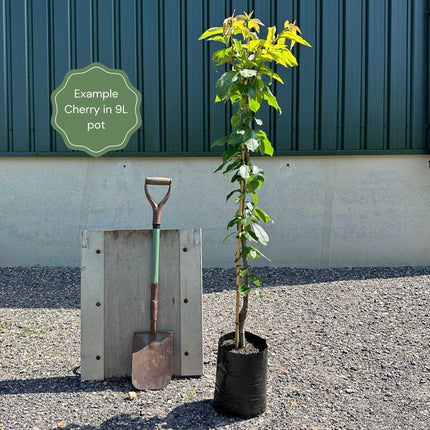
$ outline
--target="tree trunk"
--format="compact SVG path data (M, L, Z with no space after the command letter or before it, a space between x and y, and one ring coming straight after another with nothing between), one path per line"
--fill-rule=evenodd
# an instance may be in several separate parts
M235 348L238 349L240 348L241 326L243 326L243 321L241 324L240 317L240 292L241 278L240 274L241 266L242 242L241 238L242 228L242 222L240 219L237 226L238 235L237 242L236 265L236 318L235 341ZM240 196L241 198L239 204L239 217L242 217L244 212L244 202L245 198L246 188L245 180L241 178L240 185ZM244 145L242 145L242 154L241 152L242 165L245 161L245 152Z
M245 333L245 322L248 310L249 297L247 295L243 297L242 307L240 310L240 287L241 283L240 268L244 269L248 266L247 261L247 255L245 251L246 241L240 238L240 234L242 231L242 222L239 220L238 227L238 239L236 260L236 320L235 343L235 349L244 348L246 344ZM243 216L244 212L244 206L246 198L246 181L241 178L240 185L240 193L239 216ZM242 165L248 165L249 161L249 152L247 147L242 143L241 156ZM247 95L244 95L244 113L249 112L249 100ZM243 281L244 285L248 286L249 282L247 273L245 273Z

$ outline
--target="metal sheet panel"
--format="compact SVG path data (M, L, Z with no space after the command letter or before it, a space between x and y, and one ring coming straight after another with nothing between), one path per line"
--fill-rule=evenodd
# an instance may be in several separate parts
M203 374L203 354L202 311L202 257L201 253L202 231L198 230L185 229L180 231L180 294L181 320L180 324L181 332L181 376L194 376Z
M28 14L27 3L22 1L14 1L9 4L10 21L8 38L9 37L8 43L10 51L10 69L9 84L11 87L12 97L11 110L13 151L30 151L30 116L29 108L30 104L29 71L29 51L28 42L32 40L29 36L28 29L30 18Z
M105 311L104 288L104 237L103 232L91 231L85 230L81 232L81 376L82 380L103 380L105 376L104 368L105 364L104 343L104 317Z
M2 2L0 5L0 45L3 49L0 53L0 152L7 152L9 149L9 91L8 74L6 69L7 67L7 54L8 50L6 47L8 24L6 7L6 3Z
M265 106L259 115L279 155L379 153L421 153L427 151L425 124L428 113L428 21L426 0L337 1L321 2L314 0L248 0L191 2L184 0L166 1L66 0L46 1L2 0L0 10L0 134L0 156L84 156L80 152L67 150L60 136L50 128L50 93L58 86L69 69L83 67L93 61L100 61L108 66L125 70L133 83L143 94L142 114L143 126L131 139L126 150L109 156L197 156L218 155L222 148L210 148L211 142L229 132L231 107L215 103L215 82L226 68L215 69L210 59L218 45L196 40L205 28L221 25L227 15L253 9L266 25L262 30L263 36L270 24L281 28L285 19L296 20L313 48L296 47L295 52L300 64L298 69L278 70L287 85L272 84L284 113L280 116Z
M131 359L133 332L150 332L150 290L151 282L152 230L131 230L127 231L104 231L104 295L105 299L104 326L104 379L131 375ZM201 272L201 230L160 230L160 257L159 302L157 330L162 331L173 331L173 374L180 376L201 375L203 370L202 365L202 317L201 294L202 289ZM184 298L188 298L193 306L185 306ZM190 252L183 252L185 247Z
M50 76L48 72L50 58L49 51L49 38L47 17L49 10L47 2L32 2L32 24L33 51L31 69L33 88L32 121L34 137L33 151L47 152L51 151L51 129L46 125L50 123L50 105L46 101L46 96L50 91Z

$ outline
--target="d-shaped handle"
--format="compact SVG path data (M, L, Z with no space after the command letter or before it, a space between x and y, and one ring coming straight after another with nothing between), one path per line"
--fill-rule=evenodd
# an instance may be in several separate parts
M171 190L172 178L150 177L145 177L145 186L144 188L145 194L153 210L153 228L160 228L161 220L161 211L164 205L167 201L170 195ZM168 185L168 190L166 194L160 202L156 203L151 196L148 190L148 185Z

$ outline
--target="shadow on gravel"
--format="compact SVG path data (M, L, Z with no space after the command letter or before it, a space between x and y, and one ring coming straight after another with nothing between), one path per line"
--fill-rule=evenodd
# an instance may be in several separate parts
M16 267L11 268L0 268L0 308L54 308L77 309L80 307L80 268L54 267L34 267L30 268Z
M282 286L290 286L312 284L342 281L356 281L372 279L385 279L407 277L430 276L430 266L426 267L408 267L370 267L319 269L279 268L261 267L251 268L251 272L256 274L260 277L261 284L260 288ZM216 269L203 269L203 289L204 293L210 293L228 290L235 289L235 269Z
M204 400L202 401L188 402L175 408L167 415L166 420L169 427L167 428L176 429L204 429L220 427L237 422L243 421L246 419L234 417L228 417L218 414L213 407L213 400Z
M85 426L74 424L70 424L63 428L67 430L104 430L121 428L132 429L154 429L195 430L211 429L242 421L243 419L231 417L225 417L217 413L214 409L212 400L202 400L204 401L188 402L174 409L165 417L154 416L146 418L133 416L126 414L120 414L109 419L99 426Z
M66 430L111 430L119 428L137 430L135 429L147 430L165 428L160 426L166 421L156 417L152 417L147 419L128 415L126 414L121 414L111 418L104 422L99 426L84 426L72 423L62 427ZM48 430L58 430L58 427L54 427Z
M17 267L15 268L0 268L0 308L55 308L80 309L80 268L45 267L25 268ZM368 268L311 269L257 267L251 270L259 276L262 287L290 286L342 281L355 281L371 279L388 279L393 278L426 276L430 275L430 267ZM209 293L235 289L235 269L203 269L203 293Z
M83 392L87 391L91 392L100 391L111 389L118 391L126 392L130 390L131 386L131 382L127 380L115 380L104 383L105 382L95 382L87 384L81 382L80 376L66 376L62 377L39 378L29 379L7 380L0 381L0 395L5 395L37 393L56 393L79 392Z

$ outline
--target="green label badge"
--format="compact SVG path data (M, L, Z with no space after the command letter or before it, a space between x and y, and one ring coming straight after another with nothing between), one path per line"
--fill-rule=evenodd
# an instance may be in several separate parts
M142 122L140 112L141 94L130 82L126 73L121 70L111 69L99 63L93 63L82 69L70 70L65 76L61 85L51 94L52 109L51 126L60 133L67 147L74 150L81 150L94 157L99 157L109 151L118 150L125 148L132 134L140 127Z

